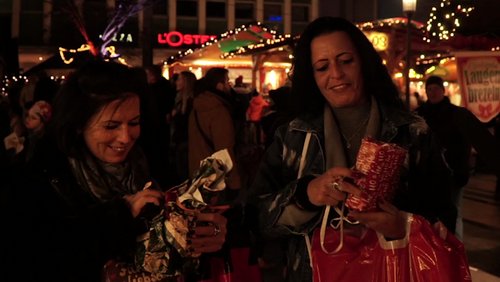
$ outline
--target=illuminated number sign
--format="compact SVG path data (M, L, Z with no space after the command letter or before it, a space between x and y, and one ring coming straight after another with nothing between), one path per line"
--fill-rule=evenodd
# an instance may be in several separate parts
M388 34L377 32L365 32L365 34L372 44L377 51L382 51L387 50L389 43L389 39L387 35Z
M183 45L200 45L208 41L217 37L218 36L212 35L188 34L184 34L180 32L176 31L170 31L172 32L160 33L158 34L157 39L158 43L163 45L164 44L168 45L172 47L179 47Z

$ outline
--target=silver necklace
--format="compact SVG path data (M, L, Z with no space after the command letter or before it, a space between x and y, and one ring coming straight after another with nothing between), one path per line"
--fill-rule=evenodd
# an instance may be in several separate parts
M364 121L360 123L352 134L348 137L347 138L342 131L341 134L345 141L347 149L351 149L352 145L351 142L354 137L358 135L367 123L369 119L369 117L364 120Z

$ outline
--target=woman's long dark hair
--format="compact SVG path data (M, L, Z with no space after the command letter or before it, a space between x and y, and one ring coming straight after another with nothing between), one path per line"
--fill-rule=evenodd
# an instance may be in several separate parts
M293 111L296 115L307 113L312 114L318 114L322 113L324 104L326 101L322 95L315 81L311 58L311 43L313 39L321 35L339 31L343 31L349 36L358 52L361 62L364 91L365 95L374 95L382 104L389 105L399 108L404 108L399 96L398 91L391 78L381 58L371 43L361 31L353 24L345 19L337 17L320 17L309 24L301 35L299 40L294 50L293 66L291 71Z
M54 115L49 127L48 131L55 140L60 150L69 156L73 156L84 147L83 132L90 119L102 109L106 105L115 100L125 100L133 95L139 95L146 90L146 85L144 80L132 69L122 64L98 60L94 60L89 62L78 70L70 75L61 87L54 100Z

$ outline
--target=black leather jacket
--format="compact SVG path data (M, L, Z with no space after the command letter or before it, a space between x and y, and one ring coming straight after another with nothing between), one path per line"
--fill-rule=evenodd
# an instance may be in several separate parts
M310 234L320 223L322 212L318 211L317 215L305 224L299 227L281 225L277 222L284 210L293 200L296 189L305 187L297 184L297 173L306 132L312 133L304 169L305 177L322 174L326 169L323 129L323 113L313 117L296 119L278 129L273 142L264 157L254 182L249 192L250 196L249 205L258 209L258 223L262 237L287 241L286 257L287 261L287 281L311 281L312 277L309 259L303 234ZM394 203L399 209L421 215L432 221L441 220L449 229L455 230L456 210L451 201L450 190L450 171L443 161L442 152L438 149L433 136L423 119L408 112L390 109L379 105L381 116L381 130L379 140L398 144L409 149L409 155L401 176L400 186L396 193Z

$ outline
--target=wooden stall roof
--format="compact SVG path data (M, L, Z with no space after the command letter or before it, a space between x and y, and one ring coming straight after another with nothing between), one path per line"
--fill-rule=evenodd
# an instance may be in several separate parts
M226 32L216 38L205 43L199 48L186 50L168 58L166 61L167 65L173 66L177 64L188 65L196 65L198 60L202 60L207 63L214 63L219 62L223 59L227 60L227 63L249 62L248 58L245 59L227 56L231 53L247 46L277 40L275 39L283 37L278 35L276 31L266 27L257 21L256 23L247 24Z

